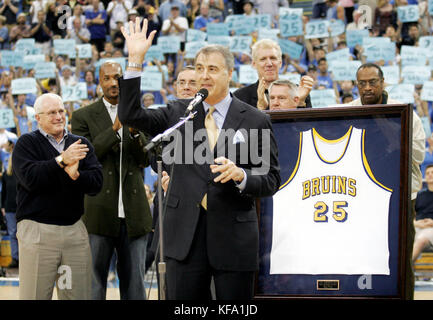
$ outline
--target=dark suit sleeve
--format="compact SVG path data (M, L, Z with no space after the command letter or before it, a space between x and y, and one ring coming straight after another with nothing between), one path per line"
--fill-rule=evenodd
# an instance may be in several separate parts
M141 77L124 80L125 79L119 79L120 89L120 95L118 111L118 116L121 123L142 131L152 136L155 136L168 128L168 117L170 110L170 106L156 109L147 109L141 107L140 86Z
M88 114L87 110L83 109L79 109L74 112L71 121L72 133L76 135L82 136L89 140L94 147L97 158L102 161L107 154L112 150L112 148L120 143L120 138L112 128L111 126L100 132L97 136L93 137L91 135L89 125L88 123L90 115Z
M139 166L146 167L150 164L149 156L147 152L145 152L143 148L147 145L148 141L147 137L144 133L140 132L139 137L135 139L129 137L127 138L132 140L131 145L130 152Z
M247 175L247 182L243 193L255 197L267 197L271 196L277 192L281 184L279 160L278 159L278 150L275 138L273 133L272 126L269 116L267 114L257 138L257 143L254 143L250 149L256 154L251 156L256 159L260 158L262 160L259 163L251 168L244 169Z

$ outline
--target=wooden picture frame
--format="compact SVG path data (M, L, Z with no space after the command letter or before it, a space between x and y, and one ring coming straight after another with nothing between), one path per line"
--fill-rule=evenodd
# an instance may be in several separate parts
M388 233L389 265L389 274L358 274L318 273L314 274L270 273L270 264L272 247L273 219L273 197L261 199L258 206L260 238L259 253L259 270L256 274L254 299L334 298L372 298L403 299L405 295L405 283L407 251L407 225L411 204L410 200L411 172L412 118L413 108L409 105L374 105L376 106L335 107L312 109L296 109L284 111L268 111L272 120L274 133L277 141L281 171L281 185L290 180L300 157L300 132L314 128L320 136L330 140L341 138L351 128L363 129L365 134L361 143L371 170L375 177L393 190L389 199L388 230L383 231ZM326 242L325 238L317 242L319 246L321 241ZM367 230L365 236L370 237Z

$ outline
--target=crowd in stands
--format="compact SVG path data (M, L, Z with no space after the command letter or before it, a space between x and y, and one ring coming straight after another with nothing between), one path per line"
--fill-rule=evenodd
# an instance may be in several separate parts
M426 136L430 136L433 113L432 102L422 94L424 82L410 81L404 76L403 67L410 65L403 55L402 47L431 48L433 25L427 0L312 0L310 11L304 10L299 17L295 0L164 0L77 0L73 1L61 0L0 0L0 111L9 108L13 111L13 124L4 129L0 129L0 142L6 145L8 135L13 133L17 136L36 128L32 107L37 96L48 91L64 95L67 88L72 88L81 83L87 88L87 94L74 101L67 101L66 105L70 118L73 110L85 106L101 97L102 92L99 86L99 66L101 59L126 60L127 52L121 28L128 30L128 22L137 18L149 20L148 32L158 30L153 43L161 58L146 59L145 69L162 75L161 86L156 90L143 90L143 97L147 105L162 105L175 98L174 82L181 67L192 64L194 41L230 41L236 61L233 79L231 86L233 90L256 81L246 67L252 64L250 47L258 40L264 37L270 37L279 42L283 52L283 62L280 72L281 77L296 83L304 74L314 78L315 82L311 95L313 108L319 106L314 98L317 92L324 90L334 104L347 103L359 97L353 76L337 77L332 63L336 60L374 62L383 67L398 67L397 81L387 82L387 72L384 79L392 88L409 83L409 100L425 123ZM34 78L38 71L35 64L28 66L22 65L15 59L12 66L4 54L8 52L24 52L24 61L32 56L44 55L45 62L53 62L55 66L54 76L45 78L36 77L35 88L26 88L30 91L18 94L14 91L13 80L25 78ZM367 46L358 41L354 46L348 32L366 30L365 36L395 43L395 51L390 55L393 59L372 61L368 51L378 42L372 42ZM60 39L74 39L76 45L90 45L90 54L85 56L58 53L55 41ZM166 52L162 49L161 38L175 36L179 41L179 50ZM303 33L291 36L283 36L287 31L287 21L297 22L301 18ZM315 21L327 21L325 33L317 34L308 29L308 24ZM258 17L256 28L244 25L242 17ZM429 61L433 62L426 52L424 68L430 71L426 82L431 80ZM233 45L233 41L245 39L248 45L243 47ZM228 33L208 26L215 25L227 26ZM27 39L34 39L33 46L19 46ZM339 21L344 28L336 33L333 27ZM425 165L433 162L429 147ZM301 49L299 55L293 53L292 47ZM409 21L411 13L416 15L416 21ZM394 90L388 94L401 93L402 90ZM321 93L319 97L331 104ZM411 65L421 66L418 60ZM289 9L297 10L296 14L290 13ZM215 37L215 29L222 33ZM201 39L193 38L208 33ZM214 30L211 36L208 30ZM427 139L430 147L431 139Z

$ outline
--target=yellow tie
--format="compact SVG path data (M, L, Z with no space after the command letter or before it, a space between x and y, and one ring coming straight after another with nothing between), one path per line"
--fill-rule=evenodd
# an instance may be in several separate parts
M219 133L219 130L217 126L214 118L212 114L215 110L215 107L211 106L205 119L205 125L207 132L209 140L209 143L211 151L213 150L216 144ZM203 208L207 210L207 194L205 194L200 204L204 207Z

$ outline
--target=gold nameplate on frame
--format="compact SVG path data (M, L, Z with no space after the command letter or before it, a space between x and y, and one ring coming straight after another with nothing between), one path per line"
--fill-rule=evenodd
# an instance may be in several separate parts
M317 280L317 290L340 290L339 285L339 280Z

